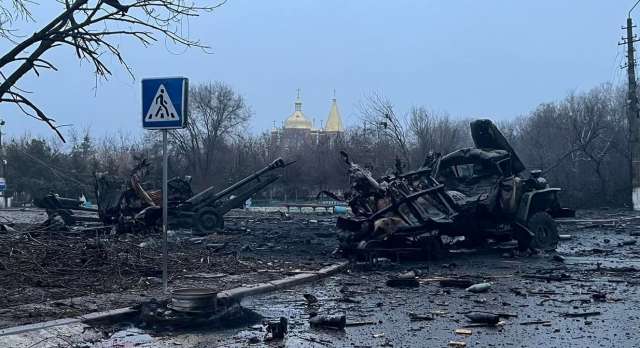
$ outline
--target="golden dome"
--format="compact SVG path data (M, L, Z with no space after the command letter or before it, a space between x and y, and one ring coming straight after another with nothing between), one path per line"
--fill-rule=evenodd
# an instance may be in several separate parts
M344 130L342 123L341 116L337 104L336 98L334 96L332 103L330 111L326 122L325 131L330 132L343 132Z
M312 123L310 120L306 119L302 111L302 104L299 93L295 103L295 110L293 114L286 119L284 126L284 128L291 129L291 128L300 129L312 129Z
M296 110L285 122L285 128L311 129L312 125L311 121L307 120L304 116L302 112L297 112Z

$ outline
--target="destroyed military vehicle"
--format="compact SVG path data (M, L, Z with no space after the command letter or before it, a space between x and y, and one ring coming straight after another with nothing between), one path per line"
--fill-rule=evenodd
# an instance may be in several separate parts
M246 200L280 178L281 174L273 172L294 163L286 163L282 158L278 158L265 167L226 188L218 191L212 186L196 194L192 190L190 177L177 177L168 181L168 219L169 225L186 228L191 227L196 234L202 235L221 230L224 226L224 215L232 209L241 208ZM95 187L98 207L97 211L100 218L105 225L115 225L119 232L134 232L160 226L162 214L162 192L157 190L144 189L143 179L146 175L149 165L146 161L141 161L133 170L130 178L124 185L121 178L105 174L97 174Z
M340 248L343 253L361 255L386 254L426 258L437 258L453 247L475 248L493 242L517 241L520 250L535 249L549 250L557 248L558 232L554 217L571 216L573 211L561 207L558 198L559 188L550 187L538 169L525 174L525 167L505 138L490 120L477 120L470 123L471 132L475 147L460 149L444 156L429 153L422 167L412 172L395 174L378 179L373 178L370 171L352 162L346 153L341 153L349 166L351 188L345 197L352 211L353 217L340 217L338 221Z
M106 173L96 173L94 184L97 207L87 205L83 200L61 197L54 193L34 199L35 205L46 210L48 218L42 225L48 229L64 229L79 222L101 222L106 226L114 226L118 232L125 233L151 231L161 226L162 208L162 191L148 187L144 180L148 173L150 165L145 159L141 159L132 170L128 179ZM232 209L243 207L245 201L281 177L277 171L295 162L286 163L282 158L278 158L265 167L229 186L218 191L212 186L194 195L190 177L176 177L168 180L168 222L172 227L191 228L195 234L203 235L224 229L224 215Z

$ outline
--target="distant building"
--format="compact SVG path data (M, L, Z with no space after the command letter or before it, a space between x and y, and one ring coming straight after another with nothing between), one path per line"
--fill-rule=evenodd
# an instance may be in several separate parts
M272 142L286 149L298 148L304 145L315 145L327 143L331 146L344 133L344 129L342 120L335 96L333 97L329 113L323 127L315 128L313 122L306 117L302 109L302 103L299 91L294 105L294 111L284 122L282 128L276 128L275 123L271 133Z

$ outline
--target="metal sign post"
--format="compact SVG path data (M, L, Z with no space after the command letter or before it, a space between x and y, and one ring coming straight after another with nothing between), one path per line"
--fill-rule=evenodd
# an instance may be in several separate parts
M163 154L162 165L162 237L163 241L162 274L163 291L167 292L168 282L168 239L167 235L168 225L168 157L167 142L168 130L184 128L186 124L188 99L188 78L176 77L178 78L155 78L142 80L142 114L143 128L147 129L162 130L162 149Z
M168 216L168 163L167 136L168 130L164 129L162 130L163 138L163 159L162 182L162 214L163 252L162 275L163 287L163 291L167 292L168 272L168 252L167 248L168 240L167 234Z

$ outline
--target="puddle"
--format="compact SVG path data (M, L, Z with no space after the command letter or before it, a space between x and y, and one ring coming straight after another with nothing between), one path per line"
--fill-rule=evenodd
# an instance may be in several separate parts
M115 332L112 336L103 341L96 343L91 347L99 348L103 348L118 347L123 348L136 347L144 344L151 343L155 341L154 337L146 333L142 330L134 327Z

